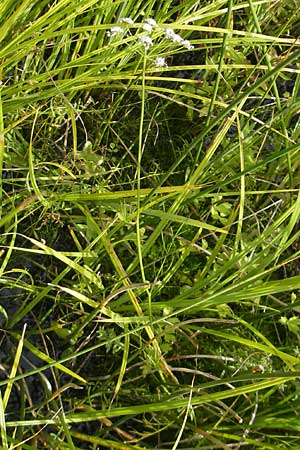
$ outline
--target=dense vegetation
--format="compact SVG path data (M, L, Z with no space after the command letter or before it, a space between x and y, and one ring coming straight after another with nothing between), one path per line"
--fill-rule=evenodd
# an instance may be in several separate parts
M163 0L1 0L0 7L0 139L1 198L0 272L0 424L2 449L217 449L300 449L300 354L299 187L300 81L299 46L300 7L298 0Z

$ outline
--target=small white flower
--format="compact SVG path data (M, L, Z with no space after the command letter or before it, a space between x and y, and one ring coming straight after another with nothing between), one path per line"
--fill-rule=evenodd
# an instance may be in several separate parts
M175 43L177 43L181 44L184 40L181 36L175 33L173 29L167 28L165 31L165 36L166 38L171 40Z
M152 39L148 36L142 35L144 36L140 36L138 40L138 43L142 44L144 46L145 50L148 50L153 44L153 43Z
M150 26L154 28L158 27L157 23L153 18L149 18L145 20L146 23L150 25Z
M154 63L157 69L158 68L168 67L167 62L166 64L165 58L161 57L157 57L154 62Z
M134 21L130 18L123 18L119 21L122 23L125 23L129 25L133 25L134 23Z
M173 29L168 28L166 29L165 30L165 37L169 39L173 39L173 38L175 34L175 31L174 33Z
M180 43L189 50L195 49L194 48L194 47L190 42L189 40L184 40Z
M168 28L166 29L165 30L165 36L166 38L171 40L175 43L179 44L183 46L189 50L191 50L195 47L190 43L190 41L186 39L183 39L180 35L175 33L173 29Z
M144 26L142 27L144 31L149 32L147 33L152 33L153 28L152 27L150 24L146 23L142 25Z
M110 29L110 31L107 31L107 36L112 37L110 36L115 36L124 32L124 29L120 27L116 26Z
M182 44L182 43L184 40L180 35L176 34L174 34L173 42L175 43Z

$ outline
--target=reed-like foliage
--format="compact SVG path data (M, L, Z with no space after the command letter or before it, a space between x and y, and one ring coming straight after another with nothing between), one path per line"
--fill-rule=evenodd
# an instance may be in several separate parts
M300 202L299 187L299 9L295 0L142 1L84 0L2 0L0 6L0 206L0 322L1 328L0 369L0 443L2 449L192 449L298 449L300 443L298 418L300 361L299 356L299 225Z

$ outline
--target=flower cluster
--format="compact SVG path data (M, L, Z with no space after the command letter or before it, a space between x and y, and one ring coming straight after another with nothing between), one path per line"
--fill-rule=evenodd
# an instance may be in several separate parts
M149 18L147 19L146 19L144 24L143 25L143 30L149 33L153 33L152 32L154 28L159 28L157 23L154 19L150 18Z
M124 29L118 26L117 26L110 28L110 31L107 31L107 36L111 37L115 36L124 32Z
M148 50L153 44L153 42L150 36L146 35L143 35L139 37L138 42L144 46L145 50Z
M155 67L158 68L168 67L167 62L166 64L165 58L161 57L157 57L154 62Z
M123 18L119 21L122 23L128 24L129 25L133 25L134 23L134 21L130 18Z
M183 38L178 34L175 33L173 29L169 28L163 28L158 25L156 21L152 18L147 18L142 25L142 29L146 34L141 35L138 39L138 43L144 47L146 51L153 45L153 41L150 36L155 28L164 32L165 38L172 41L173 43L178 44L184 47L189 50L192 50L194 47L189 40ZM127 30L118 26L114 26L107 32L107 36L112 37L123 33ZM122 18L119 22L131 26L135 23L131 18ZM163 67L167 66L160 61L155 65L158 67Z
M169 28L165 29L165 37L175 43L179 44L183 46L189 50L192 50L194 47L190 42L189 40L183 39L180 35L175 33L173 29Z

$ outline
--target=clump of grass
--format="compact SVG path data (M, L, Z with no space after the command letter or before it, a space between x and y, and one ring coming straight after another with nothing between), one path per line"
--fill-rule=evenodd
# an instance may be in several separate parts
M291 0L278 3L218 1L100 3L96 0L43 2L6 0L0 5L1 75L0 107L1 225L0 321L2 326L0 420L2 449L60 448L65 449L130 448L296 448L299 443L298 409L299 345L299 232L298 225L300 201L297 170L299 163L299 43L296 24L300 17Z

